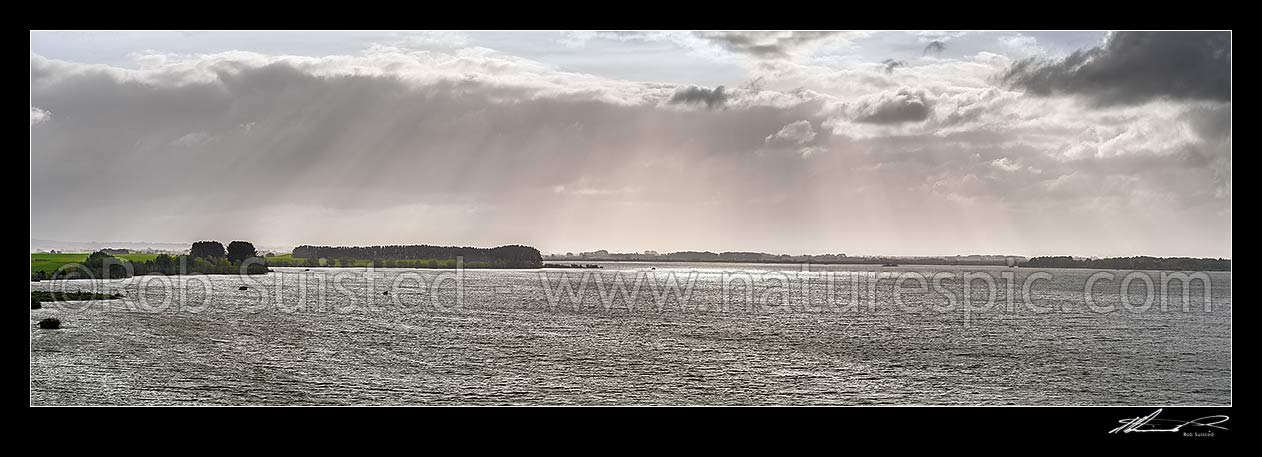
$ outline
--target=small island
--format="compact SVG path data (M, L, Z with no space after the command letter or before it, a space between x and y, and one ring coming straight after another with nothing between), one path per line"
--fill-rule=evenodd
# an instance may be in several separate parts
M63 301L113 300L123 298L122 294L105 294L82 292L63 292L41 291L31 291L31 310L41 309L44 302Z
M543 267L541 253L533 247L521 245L509 245L490 248L420 245L358 246L320 246L302 245L297 247L288 255L265 257L269 266L316 267L354 267L451 269L457 267L458 259L463 259L462 267L468 269L537 269Z

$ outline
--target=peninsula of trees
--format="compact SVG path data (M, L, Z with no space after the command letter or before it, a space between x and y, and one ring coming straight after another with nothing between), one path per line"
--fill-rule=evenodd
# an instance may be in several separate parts
M542 264L542 257L539 251L532 247L521 245L511 245L489 248L421 245L403 245L344 247L302 245L295 248L292 253L292 259L303 259L299 265L319 265L319 259L324 259L326 264L338 266L355 266L364 261L383 267L414 267L418 268L452 266L458 257L462 257L465 268L540 268Z

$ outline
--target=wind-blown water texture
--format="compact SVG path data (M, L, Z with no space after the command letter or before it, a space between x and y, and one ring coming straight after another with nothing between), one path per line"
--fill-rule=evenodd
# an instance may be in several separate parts
M262 277L217 276L165 278L188 286L191 305L155 310L166 291L158 281L141 288L142 279L32 283L32 289L99 290L122 293L133 301L46 303L44 309L31 311L31 401L33 405L168 404L276 405L628 404L977 405L1225 405L1231 403L1231 273L1212 273L1210 312L1198 301L1185 313L1176 302L1166 311L1098 313L1087 309L1082 290L1092 270L1046 270L1055 276L1033 286L1035 302L1068 310L1038 313L1023 307L941 312L922 309L947 299L931 293L903 292L896 302L888 284L861 284L860 294L872 293L858 309L825 312L780 305L704 310L721 302L722 271L744 271L756 276L783 270L792 279L798 265L607 263L597 276L698 272L691 307L674 305L653 309L647 288L633 311L624 303L600 310L596 288L589 290L585 307L549 306L540 271L465 271L463 307L454 307L454 282L440 288L435 302L413 280L382 294L400 273L435 275L424 270L288 269ZM334 291L300 297L295 277L330 279L335 273L348 277L340 283L353 297ZM877 273L872 266L811 266L811 273L868 278ZM1097 303L1118 303L1122 271L1095 286ZM66 328L40 331L33 323L49 315L61 318ZM980 267L968 271L1013 272L1020 282L1030 271ZM958 271L924 267L898 267L882 271ZM835 290L846 294L855 286L841 279ZM896 303L919 305L922 310L904 310ZM1194 281L1191 296L1203 293ZM269 289L278 276L284 285ZM586 272L566 271L573 279Z

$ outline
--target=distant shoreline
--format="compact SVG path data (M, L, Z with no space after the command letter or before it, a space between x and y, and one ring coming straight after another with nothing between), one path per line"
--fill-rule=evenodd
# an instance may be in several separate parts
M925 267L963 267L967 266L1008 267L1005 263L978 261L980 262L928 263L923 261L899 262L892 267L885 265L891 262L881 261L843 262L823 262L794 260L790 261L746 260L690 260L672 259L650 260L596 259L586 259L585 262L614 263L700 263L727 264L806 265L866 265L886 268L918 266ZM1106 268L1090 266L1029 266L1017 263L1012 269L1072 269L1110 271L1178 271L1231 272L1231 269L1194 269L1190 270L1143 268ZM558 260L555 262L570 262Z

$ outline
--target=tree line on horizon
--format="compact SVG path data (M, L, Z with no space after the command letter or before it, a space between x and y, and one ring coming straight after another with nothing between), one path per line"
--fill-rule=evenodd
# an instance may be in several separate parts
M1220 258L1199 258L1177 257L1164 258L1147 256L1119 257L1092 259L1076 259L1070 256L1044 256L1031 258L1020 266L1024 267L1043 268L1084 268L1108 270L1159 270L1182 271L1231 271L1231 260Z
M510 245L491 248L421 245L353 246L319 246L304 245L293 248L292 257L304 259L348 259L378 262L385 264L401 266L414 264L427 266L431 263L436 265L454 261L461 256L466 264L483 264L489 267L508 268L539 268L542 264L542 255L536 248L522 245Z

